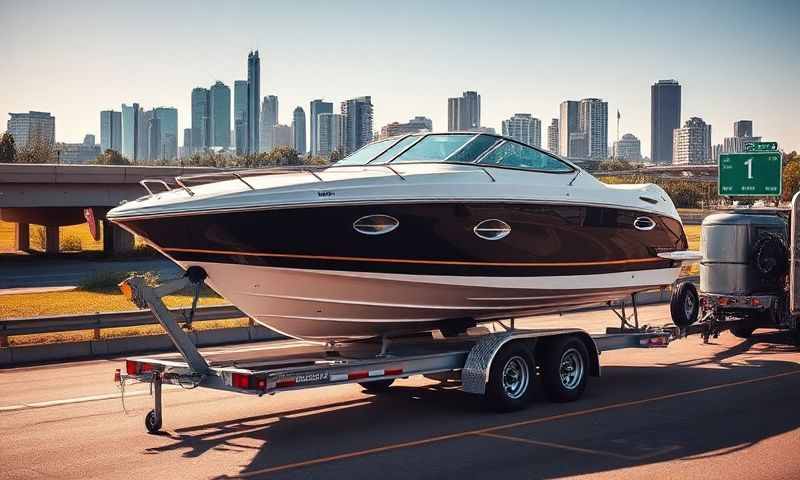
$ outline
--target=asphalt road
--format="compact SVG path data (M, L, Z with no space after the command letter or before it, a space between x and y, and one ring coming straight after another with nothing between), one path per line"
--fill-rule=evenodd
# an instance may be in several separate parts
M400 381L387 393L374 396L353 385L289 392L262 398L203 390L165 389L164 434L147 435L142 421L152 402L145 385L128 386L124 409L112 380L113 370L122 366L118 359L0 370L0 464L3 478L347 478L407 479L412 478L676 478L765 479L800 478L800 354L785 336L767 331L745 341L726 333L706 346L696 337L676 341L668 349L622 350L602 354L603 377L593 378L583 399L570 404L551 404L539 398L525 411L501 415L484 411L479 398L419 377ZM594 332L612 320L608 312L580 313L580 324ZM642 307L643 322L665 322L666 306ZM536 321L540 326L577 325L574 317L547 317Z
M141 272L154 271L165 277L176 273L180 270L175 264L165 258L101 259L88 259L77 256L73 258L62 256L50 258L43 258L39 256L11 255L4 255L0 260L0 290L9 289L34 288L62 286L79 286L83 281L99 275L116 272L129 272L134 271Z

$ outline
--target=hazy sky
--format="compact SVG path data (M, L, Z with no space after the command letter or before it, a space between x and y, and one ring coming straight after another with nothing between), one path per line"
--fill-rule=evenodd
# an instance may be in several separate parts
M714 144L732 134L732 123L738 119L753 119L755 134L777 142L786 150L800 149L800 0L750 2L698 0L586 2L572 1L445 2L436 0L395 2L301 1L74 1L0 0L0 130L5 130L6 113L33 110L51 111L56 117L57 141L81 141L85 133L99 134L99 111L138 101L143 107L173 106L179 109L179 130L190 126L190 89L220 80L232 87L234 80L246 78L246 59L249 49L261 50L261 95L276 94L280 102L280 123L291 123L291 110L317 97L336 102L362 95L372 95L376 127L422 114L433 119L435 129L446 130L447 98L474 89L482 95L482 124L500 130L500 121L516 112L531 113L543 121L543 137L562 100L597 96L609 102L609 141L616 137L615 111L623 112L620 135L631 131L643 141L643 154L650 155L650 85L658 79L675 78L683 85L682 120L699 115L711 124Z

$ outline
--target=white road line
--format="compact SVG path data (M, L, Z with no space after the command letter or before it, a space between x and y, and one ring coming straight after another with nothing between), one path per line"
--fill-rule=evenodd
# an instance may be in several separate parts
M120 399L121 393L113 393L111 394L106 394L73 398L47 401L37 402L4 406L0 406L0 412L5 412L44 408L56 406L82 403L113 399ZM125 391L125 397L136 397L150 394L149 389L143 390ZM178 386L170 385L163 385L164 390L180 388Z

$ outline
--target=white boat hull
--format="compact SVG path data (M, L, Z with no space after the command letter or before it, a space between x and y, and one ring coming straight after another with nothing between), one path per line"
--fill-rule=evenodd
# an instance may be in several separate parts
M258 323L291 337L322 341L363 338L388 334L432 329L460 319L480 322L517 316L549 313L623 297L633 292L671 284L678 275L680 267L588 275L529 277L498 277L395 274L281 268L204 262L180 263L185 268L195 265L203 268L209 275L208 284Z

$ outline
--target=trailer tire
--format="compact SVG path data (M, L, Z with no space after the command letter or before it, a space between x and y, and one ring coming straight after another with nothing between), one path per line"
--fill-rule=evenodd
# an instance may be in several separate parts
M150 410L145 417L145 425L148 432L153 434L157 433L161 430L162 424L162 419L157 417L155 410Z
M559 403L575 401L580 398L586 388L587 376L590 366L588 350L582 340L570 335L553 338L543 345L544 349L542 369L544 392L550 401Z
M693 283L686 281L677 285L673 291L670 303L670 311L672 320L675 325L682 328L688 327L697 321L699 310L699 298L697 290Z
M394 381L393 377L392 379L386 379L367 382L359 382L360 386L369 393L375 394L387 391L390 388Z
M755 330L755 327L749 326L736 326L730 328L730 332L736 337L744 339L750 338Z
M487 407L495 411L504 412L519 410L527 406L533 391L535 372L534 368L535 362L531 351L523 342L512 342L502 347L492 361L489 374L489 378L484 397Z

